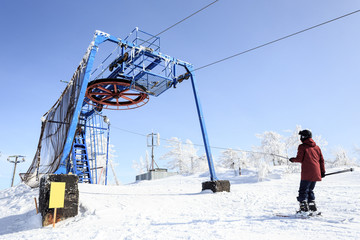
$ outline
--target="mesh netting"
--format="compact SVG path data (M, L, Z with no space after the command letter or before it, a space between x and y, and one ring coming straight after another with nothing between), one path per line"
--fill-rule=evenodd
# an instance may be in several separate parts
M68 135L69 130L77 102L78 101L81 88L83 82L88 61L93 42L89 47L73 76L71 80L60 97L51 109L43 116L42 121L41 132L36 153L34 158L27 172L20 175L23 181L28 185L32 187L35 187L39 185L39 178L43 175L49 173L54 173L59 167L62 156L68 156L70 152L63 152Z

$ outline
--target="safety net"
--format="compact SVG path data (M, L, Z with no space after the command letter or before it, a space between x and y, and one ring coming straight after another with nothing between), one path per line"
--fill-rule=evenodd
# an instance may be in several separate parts
M68 157L70 149L68 152L64 152L64 149L68 136L69 129L71 125L76 106L78 101L83 101L83 99L79 99L80 92L85 75L90 53L94 43L91 43L88 49L80 63L71 80L68 84L60 97L52 107L41 119L42 120L41 131L36 153L30 166L26 173L21 173L20 176L23 182L24 182L31 187L37 187L39 184L39 179L42 175L55 172L59 167L62 157Z

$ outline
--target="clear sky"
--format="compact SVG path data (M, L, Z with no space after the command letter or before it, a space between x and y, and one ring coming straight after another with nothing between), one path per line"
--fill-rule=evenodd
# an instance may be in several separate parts
M327 150L343 145L351 154L355 145L360 145L360 114L356 107L359 102L360 12L329 24L195 72L210 142L213 146L237 148L247 150L260 143L255 134L273 130L285 135L288 129L293 130L297 124L312 130L315 135L321 135L329 144ZM79 0L75 1L5 0L0 4L0 81L1 85L0 118L0 189L10 186L13 165L6 161L7 156L16 154L27 155L27 161L19 165L19 172L26 171L34 156L40 132L40 118L57 100L65 86L60 80L69 81L92 39L95 30L100 30L124 39L136 26L151 34L156 34L206 5L212 1L172 0L105 1ZM312 0L297 1L275 0L222 0L161 35L161 52L193 64L195 68L226 57L356 10L360 9L360 1ZM133 160L138 160L147 150L145 137L123 131L119 128L143 134L159 132L162 138L178 137L183 140L189 139L196 143L203 143L190 82L185 80L175 89L171 89L158 97L151 97L149 103L141 108L128 111L103 111L109 117L113 126L111 133L111 143L115 146L117 177L124 183L134 181L136 172L131 167ZM164 140L155 151L157 157L166 151ZM215 157L220 153L216 150L212 150ZM164 161L158 160L160 166Z

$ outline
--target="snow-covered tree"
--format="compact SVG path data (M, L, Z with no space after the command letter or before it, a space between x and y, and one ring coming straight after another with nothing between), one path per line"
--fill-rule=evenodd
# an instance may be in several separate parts
M208 165L206 154L201 155L203 156L198 157L195 159L193 159L193 173L198 172L204 172L209 170Z
M267 161L262 158L260 158L257 162L258 178L259 181L263 181L268 175L271 171L271 167Z
M115 149L115 146L113 144L109 144L108 162L108 166L109 164L112 171L114 179L116 185L120 185L122 183L117 179L116 172L116 167L119 165L117 164L119 163L115 162L115 158L117 157ZM106 157L104 154L103 158L106 159ZM109 174L109 171L108 172Z
M238 151L234 150L230 148L221 152L219 159L220 166L224 167L225 168L230 168L235 169L235 164L239 165L238 164L239 158L240 158L238 154L239 154Z
M251 162L253 167L254 166L258 171L258 180L261 181L270 173L271 169L272 162L267 161L262 153L256 152L258 149L257 147L253 147L253 152L248 154L248 158Z
M192 173L197 171L196 166L200 166L200 164L197 164L198 158L199 158L197 154L198 149L195 148L193 144L190 140L186 140L185 145L179 138L174 137L169 140L167 145L165 147L170 149L170 151L163 155L160 159L168 160L167 167L170 169L176 170L182 174L187 174Z
M297 152L297 149L300 143L298 132L301 130L301 126L297 125L296 128L289 137L285 137L276 132L271 131L267 131L262 134L257 134L256 136L261 139L261 146L255 146L251 149L255 152L248 155L251 163L252 162L258 170L258 174L259 180L264 179L271 170L273 166L280 165L288 165L291 172L296 171L299 169L298 165L289 165L288 158L289 154L295 156Z
M146 149L145 156L145 161L141 155L138 161L134 160L133 159L132 168L136 170L137 174L140 174L148 172L150 168L149 154L147 150Z
M321 148L322 152L325 152L326 151L326 147L328 144L328 142L324 139L323 138L321 135L317 135L313 137L313 138L317 145Z
M244 168L249 167L253 165L250 160L249 155L249 153L242 151L240 151L239 154L239 167Z
M197 162L199 158L197 154L198 150L198 149L194 147L194 145L191 140L187 139L185 143L184 145L183 143L183 150L182 152L184 157L183 157L185 161L186 162L190 165L189 168L189 173L193 173L197 171L196 167L200 167L200 166Z
M146 150L145 154L145 158L146 172L148 172L150 167L149 152Z
M138 161L133 160L132 168L136 170L137 172L137 174L141 174L147 172L148 170L148 164L146 164L146 160L145 162L142 156L141 156Z
M249 159L246 152L239 150L234 150L230 148L221 152L221 154L219 158L219 165L225 168L229 168L234 169L236 173L238 173L239 169L244 168L249 166L250 164L248 163Z
M159 158L163 159L168 160L167 165L168 168L171 169L176 170L180 173L187 173L189 169L189 165L185 160L184 156L182 143L180 139L176 137L172 137L167 143L166 148L170 148L171 150Z
M347 151L342 147L338 147L334 152L335 159L334 160L332 163L333 168L334 167L343 166L350 166L355 164L355 160L350 158L348 155Z
M360 147L356 146L354 146L354 153L360 156ZM359 157L354 159L355 163L355 164L360 165L360 158Z
M279 134L275 132L271 131L266 131L262 134L257 134L256 136L261 139L261 146L256 148L258 152L260 152L264 153L264 158L266 162L272 162L274 166L277 165L281 165L287 162L287 159L284 157L287 155L286 146L285 142L283 141L284 137Z
M298 126L297 124L295 129L290 136L285 139L285 144L287 152L287 156L296 156L298 147L301 143L299 135L299 131L303 130L301 129L303 128L299 125Z

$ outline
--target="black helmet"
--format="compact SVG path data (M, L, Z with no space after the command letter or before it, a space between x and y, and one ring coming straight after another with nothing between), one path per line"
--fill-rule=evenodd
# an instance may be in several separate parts
M311 131L307 130L303 130L299 132L299 134L301 137L300 136L301 141L302 141L308 138L312 138L312 134Z

